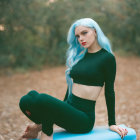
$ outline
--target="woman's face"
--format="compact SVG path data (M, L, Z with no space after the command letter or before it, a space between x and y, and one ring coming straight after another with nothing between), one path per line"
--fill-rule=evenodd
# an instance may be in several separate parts
M93 46L95 44L96 40L96 30L88 27L82 26L77 26L75 29L75 35L81 45L85 48L89 48Z

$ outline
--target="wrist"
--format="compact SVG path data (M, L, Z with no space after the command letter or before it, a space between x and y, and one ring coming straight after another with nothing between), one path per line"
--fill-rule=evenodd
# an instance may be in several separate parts
M108 123L109 126L114 125L116 125L116 122L112 122Z

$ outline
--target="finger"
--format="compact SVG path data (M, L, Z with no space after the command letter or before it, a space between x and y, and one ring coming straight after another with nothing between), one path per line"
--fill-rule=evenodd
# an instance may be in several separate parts
M127 130L123 128L124 134L127 135Z
M126 134L125 133L125 129L120 127L117 128L121 131L122 135L123 138Z
M127 129L123 128L124 133L126 136L128 132Z
M126 129L125 130L128 134L128 130Z
M120 130L119 129L115 129L115 130L122 138L122 134Z
M118 129L120 130L122 134L122 139L125 135L124 130L121 128Z
M125 130L122 128L120 128L120 130L122 134L122 138L126 135Z
M126 136L128 132L126 129L124 129L125 135Z
M124 135L125 137L127 134L127 133L125 129L123 129Z

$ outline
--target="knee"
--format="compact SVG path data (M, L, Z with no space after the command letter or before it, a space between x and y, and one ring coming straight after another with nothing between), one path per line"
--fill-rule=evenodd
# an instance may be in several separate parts
M37 97L39 93L37 91L33 90L32 90L30 91L26 94L27 95L22 96L19 102L19 106L22 111L25 112L28 108L28 110L32 110L31 109L35 104Z
M40 114L38 114L38 110L37 99L39 95L39 93L37 91L33 90L31 90L31 91L26 94L27 95L22 96L19 102L19 106L21 110L29 119L38 124L42 123L41 122Z
M35 97L40 94L35 90L32 90L30 91L26 94L34 98Z

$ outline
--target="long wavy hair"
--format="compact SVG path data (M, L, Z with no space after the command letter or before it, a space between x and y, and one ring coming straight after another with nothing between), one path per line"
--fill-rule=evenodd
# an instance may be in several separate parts
M81 18L83 19L76 20L71 26L68 32L67 41L69 45L69 47L66 53L66 58L67 56L66 63L67 68L65 72L67 84L68 86L68 97L72 92L73 80L70 76L70 71L75 64L84 57L87 51L87 48L82 47L77 39L75 35L75 29L76 27L81 25L82 26L93 28L96 30L97 36L97 41L101 48L103 48L109 52L113 54L111 47L110 42L107 37L106 37L97 23L93 19L89 18Z

